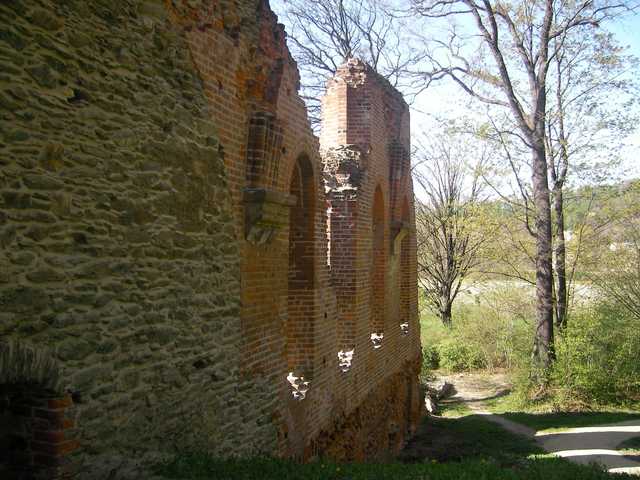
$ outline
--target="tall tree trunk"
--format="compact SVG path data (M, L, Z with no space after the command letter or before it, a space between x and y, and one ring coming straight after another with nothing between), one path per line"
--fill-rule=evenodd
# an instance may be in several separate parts
M554 271L557 283L556 290L556 326L560 329L565 329L567 322L568 301L566 267L566 249L564 232L565 226L564 222L563 199L563 195L562 186L554 188L554 206L556 225L556 231L555 260Z
M538 130L534 140L532 160L533 160L532 177L535 210L536 236L536 327L533 352L533 359L541 367L545 369L550 366L554 358L553 307L552 243L552 229L550 195L547 174L546 154L544 144L544 128Z
M443 323L446 327L450 328L452 324L452 302L447 301L441 305L440 315Z

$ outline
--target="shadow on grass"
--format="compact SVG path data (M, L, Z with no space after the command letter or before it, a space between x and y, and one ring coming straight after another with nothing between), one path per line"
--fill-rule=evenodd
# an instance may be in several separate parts
M487 420L485 416L466 411L465 415L457 418L437 417L426 417L413 438L392 463L337 463L322 459L303 464L288 460L268 458L222 459L203 454L184 454L159 467L157 471L164 478L187 480L219 479L224 480L396 480L481 480L634 480L638 477L622 473L610 474L597 464L580 465L548 454L534 438L514 434ZM517 412L503 415L518 422L522 417L535 419L537 425L565 425L570 427L639 419L640 415L632 413L554 414L530 414ZM465 405L452 399L450 408L463 410ZM598 460L598 455L586 453L584 463ZM629 456L618 458L629 460ZM497 396L506 395L500 391Z
M530 478L526 475L536 472L544 479L622 478L626 477L610 477L602 466L605 463L614 468L634 466L635 456L621 456L607 455L602 452L592 451L574 452L581 455L579 465L550 455L534 438L511 433L495 423L489 422L484 415L471 415L455 418L429 417L421 425L417 433L399 456L400 461L408 463L423 463L429 461L448 464L457 462L480 461L496 466L505 471L518 472L518 478ZM596 437L590 437L596 444L600 443ZM638 478L630 476L626 478Z
M187 480L354 480L493 480L631 480L638 478L625 474L611 475L594 466L578 466L557 458L539 457L523 460L506 468L489 460L468 460L443 464L430 462L417 464L397 463L356 463L340 464L322 461L301 464L286 460L266 458L236 459L219 459L203 455L184 455L160 468L158 472L164 478Z
M640 456L640 434L639 436L633 437L622 442L618 445L618 449L633 452L634 455Z
M636 420L640 422L640 413L626 412L577 412L537 413L512 412L499 412L500 416L515 422L520 423L536 430L559 429L563 429L595 426L622 422Z
M441 463L462 461L471 459L484 460L489 460L501 466L511 466L519 463L530 455L542 455L546 453L533 439L510 433L501 427L490 422L478 415L471 414L457 418L437 417L429 417L424 420L415 435L409 442L398 458L401 462L422 462L426 460L434 460Z
M510 433L499 426L487 421L480 415L469 415L459 418L427 417L421 424L416 434L396 460L390 463L337 463L321 459L303 464L288 460L268 458L220 459L204 454L188 454L179 456L158 468L158 473L165 478L188 480L221 479L228 480L440 480L476 480L480 479L503 480L630 480L638 478L624 474L611 475L596 465L579 465L548 455L533 439Z

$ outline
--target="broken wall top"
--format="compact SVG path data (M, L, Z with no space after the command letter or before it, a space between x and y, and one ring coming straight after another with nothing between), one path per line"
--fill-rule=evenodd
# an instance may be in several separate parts
M320 142L322 151L341 145L355 145L365 153L375 146L386 148L382 143L398 143L408 149L410 141L409 108L401 93L386 79L365 62L353 57L339 67L334 76L328 81L325 95L323 99L323 112L322 131Z
M271 10L268 0L243 1L239 0L172 0L169 2L173 21L187 31L196 30L203 32L212 29L218 33L223 33L234 41L235 46L246 55L243 64L252 66L244 71L236 71L236 81L239 85L239 97L258 110L276 113L278 99L285 77L288 84L285 90L297 93L300 87L300 78L296 63L286 46L286 35L283 24L278 23L276 14Z

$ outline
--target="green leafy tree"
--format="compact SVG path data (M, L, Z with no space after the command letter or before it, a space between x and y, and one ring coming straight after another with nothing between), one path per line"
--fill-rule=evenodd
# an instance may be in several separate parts
M536 241L536 321L533 357L537 364L546 369L554 359L554 286L552 268L552 230L551 199L548 174L549 167L546 137L548 128L548 77L554 59L563 49L568 39L577 36L620 13L627 5L606 1L563 2L555 0L509 2L482 0L413 0L414 11L426 18L466 18L472 33L464 34L454 28L447 39L430 39L435 48L428 53L433 67L423 73L426 83L445 78L450 79L469 95L485 104L504 109L514 127L508 134L517 138L526 149L530 158L530 177L532 192L533 233Z
M556 324L561 329L566 326L569 302L570 274L567 270L566 227L564 217L566 184L572 180L609 180L619 160L618 153L624 145L624 139L635 130L638 120L636 82L638 60L625 54L625 50L616 42L611 33L601 32L591 29L580 37L565 39L563 48L559 49L553 59L549 85L552 101L549 102L546 140L549 163L549 179L552 191L554 230L554 260Z

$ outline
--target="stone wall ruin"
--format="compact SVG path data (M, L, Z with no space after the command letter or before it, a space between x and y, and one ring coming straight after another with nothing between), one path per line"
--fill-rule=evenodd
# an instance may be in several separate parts
M353 60L344 65L327 87L321 142L312 134L298 90L300 76L285 44L285 32L264 0L139 1L15 0L0 3L0 420L0 444L26 453L12 463L0 457L5 472L49 478L136 478L139 467L180 451L205 450L217 455L276 455L308 460L322 454L341 460L380 458L399 448L421 416L417 376L420 362L412 188L409 173L409 115L402 97L363 63Z

